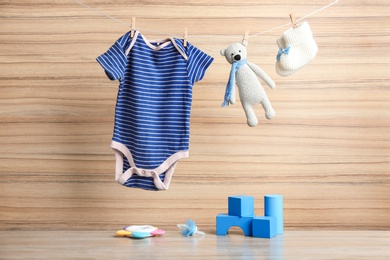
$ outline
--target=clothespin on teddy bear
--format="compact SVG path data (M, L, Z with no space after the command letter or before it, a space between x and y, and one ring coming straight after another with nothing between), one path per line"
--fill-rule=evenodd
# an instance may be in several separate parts
M249 34L249 30L246 30L242 41L242 44L247 47L249 42L248 43Z

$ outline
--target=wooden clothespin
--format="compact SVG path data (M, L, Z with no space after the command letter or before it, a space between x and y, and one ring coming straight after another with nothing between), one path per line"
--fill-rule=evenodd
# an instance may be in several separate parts
M187 41L188 33L188 29L186 26L184 33L183 41L184 47L187 47Z
M289 14L293 29L296 29L297 27L295 18L293 14L291 13Z
M248 45L249 31L250 30L246 30L243 38L242 43L245 47L246 46Z
M131 37L134 37L135 28L137 27L135 27L136 19L135 17L132 17L131 24Z

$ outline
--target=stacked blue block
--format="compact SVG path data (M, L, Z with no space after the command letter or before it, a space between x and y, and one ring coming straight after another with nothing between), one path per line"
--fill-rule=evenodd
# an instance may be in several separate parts
M254 197L252 196L247 196L242 195L238 196L232 196L228 197L228 215L241 217L246 216L254 216Z
M265 216L255 216L254 211L254 197L242 195L238 196L230 196L228 199L228 214L222 213L217 215L216 220L216 235L227 235L229 229L233 226L239 226L243 231L245 236L251 236L263 238L271 238L279 234L283 234L283 199L282 195L274 194L270 194L264 196L264 212Z
M245 236L252 236L252 221L255 216L254 213L254 196L247 196L242 195L238 196L232 196L228 197L228 214L224 214L222 213L217 215L216 220L216 235L227 235L228 231L232 226L236 226L240 227L243 231Z

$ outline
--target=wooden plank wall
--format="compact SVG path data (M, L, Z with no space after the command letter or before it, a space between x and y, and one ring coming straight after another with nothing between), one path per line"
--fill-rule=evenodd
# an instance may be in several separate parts
M220 107L229 73L230 67L218 51L236 40L248 29L253 34L290 22L288 15L292 11L299 18L331 2L324 0L262 0L199 0L109 1L85 0L85 3L129 24L132 16L137 16L137 26L149 38L166 38L141 29L147 29L182 35L185 27L189 27L190 42L215 58L204 79L195 85L191 124L190 157L179 163L168 191L154 192L125 188L114 182L114 157L110 147L118 83L107 79L95 58L109 48L114 41L127 31L127 27L81 6L72 0L3 1L0 7L0 230L41 230L114 229L131 224L152 224L169 229L191 217L204 229L214 230L216 214L227 211L228 195L246 194L255 196L256 214L262 215L263 194L279 193L284 195L286 229L390 229L390 52L389 1L341 0L338 4L307 19L320 49L313 62L286 79L276 74L274 64L278 48L275 41L288 27L283 28L249 39L248 59L263 68L277 83L276 89L265 88L277 114L273 120L265 120L261 106L255 109L261 123L255 128L248 127L240 103L227 108Z

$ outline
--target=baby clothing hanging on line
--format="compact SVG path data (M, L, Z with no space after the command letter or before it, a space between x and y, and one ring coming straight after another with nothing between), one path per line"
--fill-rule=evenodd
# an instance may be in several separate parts
M147 40L139 31L135 31L133 38L129 32L119 38L109 50L97 58L98 63L102 66L109 79L120 81L115 113L115 120L114 131L111 146L114 151L116 159L115 178L119 183L128 187L139 188L147 190L164 190L168 189L175 168L178 161L189 156L190 113L192 101L192 90L194 83L202 79L214 59L188 42L186 48L183 44L183 39L169 38L165 40L153 42Z
M276 40L279 50L276 59L275 68L278 75L286 77L293 74L300 69L305 65L311 62L315 57L318 51L318 47L315 41L310 27L307 20L295 28L291 28L285 31L281 37Z

